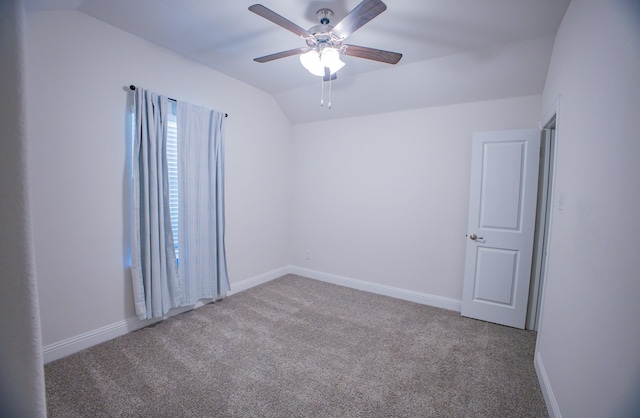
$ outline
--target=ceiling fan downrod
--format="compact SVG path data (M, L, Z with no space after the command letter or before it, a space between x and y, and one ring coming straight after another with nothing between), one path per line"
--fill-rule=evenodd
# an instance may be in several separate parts
M327 25L330 23L330 19L333 18L334 14L332 10L327 8L322 8L317 11L316 15L322 25Z

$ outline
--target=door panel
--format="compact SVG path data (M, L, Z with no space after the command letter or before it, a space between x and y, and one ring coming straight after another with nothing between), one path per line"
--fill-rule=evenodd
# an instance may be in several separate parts
M473 135L469 214L462 310L462 315L524 329L525 322L532 257L537 191L540 138L540 131L536 129L477 133Z
M510 250L482 247L478 247L477 252L477 260L476 273L477 281L474 286L474 300L504 305L512 307L514 302L514 291L516 287L517 269L519 252Z
M482 184L480 200L482 204L480 215L480 228L486 228L507 229L516 230L520 229L521 197L521 189L523 173L523 160L525 153L525 142L519 141L510 143L500 142L484 142L482 152Z

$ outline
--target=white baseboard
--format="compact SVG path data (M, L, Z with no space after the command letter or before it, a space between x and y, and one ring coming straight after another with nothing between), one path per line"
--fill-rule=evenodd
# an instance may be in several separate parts
M43 347L43 359L45 364L52 361L62 358L100 343L125 334L145 326L145 325L138 326L142 321L134 317L93 330Z
M232 295L288 274L294 274L309 278L369 292L432 306L460 312L461 308L461 301L459 300L422 293L395 287L368 282L295 266L289 265L232 284L227 296ZM69 355L152 324L161 320L205 305L206 300L193 306L171 310L164 318L152 320L139 320L136 316L54 343L43 347L43 361L47 363Z
M43 360L45 364L52 361L62 358L90 347L137 330L173 316L203 306L209 302L200 300L196 305L173 309L166 315L162 318L143 320L133 317L63 340L43 347Z
M289 266L289 273L343 286L400 299L459 312L461 311L461 300L428 294L386 285L378 284L328 273L318 271L295 266Z
M227 292L227 296L230 296L239 292L246 290L250 288L267 282L290 273L290 266L285 266L280 268L246 279L234 284L231 284L231 288L229 292Z
M136 316L63 340L43 347L43 356L44 364L67 356L90 347L137 330L170 317L205 305L208 301L201 301L192 306L181 308L171 310L165 317L156 319L146 320L139 320ZM228 296L280 277L289 273L289 265L239 282L231 285L231 288L227 295Z
M541 390L543 394L550 418L561 418L562 416L548 378L540 353L536 351L534 359L534 365Z

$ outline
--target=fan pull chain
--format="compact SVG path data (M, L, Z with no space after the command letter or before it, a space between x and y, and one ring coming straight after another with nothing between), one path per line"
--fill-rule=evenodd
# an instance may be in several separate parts
M329 95L328 108L331 109L331 105L332 91L332 78L330 73L329 78Z
M328 84L329 82L328 93L328 109L331 109L332 103L331 104L332 92L332 80L331 75L329 75ZM323 107L324 105L324 83L325 81L323 76L321 79L321 97L320 106Z

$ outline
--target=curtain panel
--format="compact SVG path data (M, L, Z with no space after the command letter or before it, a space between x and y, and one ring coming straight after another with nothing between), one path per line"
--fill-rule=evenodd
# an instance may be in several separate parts
M224 168L223 163L224 113L183 102L177 101L179 205L179 237L180 259L178 265L178 274L183 285L184 305L191 305L204 298L216 299L225 296L229 289L224 240Z
M135 99L135 132L133 140L132 237L132 276L136 314L141 319L163 317L172 308L194 305L199 299L217 299L225 296L229 288L224 238L224 113L177 101L178 215L178 247L179 259L176 258L170 212L168 163L167 158L167 123L171 105L169 98L137 88Z
M177 271L169 208L169 196L168 173L166 153L167 129L167 120L169 112L169 98L138 88L135 97L135 131L133 139L132 195L132 264L131 269L136 313L140 319L145 319L164 316L171 308L179 307L182 297Z

